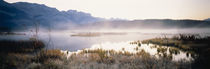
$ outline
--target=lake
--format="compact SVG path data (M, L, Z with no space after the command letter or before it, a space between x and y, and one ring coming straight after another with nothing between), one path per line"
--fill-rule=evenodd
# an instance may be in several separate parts
M75 51L80 50L85 48L89 48L96 44L107 43L107 42L116 43L131 41L143 40L158 37L163 37L165 35L168 37L170 37L173 35L171 34L164 34L164 35L159 33L141 33L135 32L123 34L106 34L98 36L70 36L78 33L72 32L74 33L70 32L69 33L65 32L55 32L50 34L42 32L43 33L39 33L39 39L43 41L48 46L45 48L50 49L59 49L64 50ZM26 33L26 35L1 35L0 38L1 39L20 40L28 40L31 36L32 38L32 33ZM84 33L83 31L82 33Z
M46 45L46 49L60 49L64 51L75 52L82 51L80 50L87 49L98 49L98 48L107 50L126 51L133 53L143 50L144 50L152 55L157 56L157 48L154 48L155 45L151 44L143 44L140 46L133 44L129 44L134 41L139 41L143 40L148 39L159 37L170 37L180 34L178 33L165 33L167 32L161 33L150 33L132 32L52 32L54 33L39 32L38 36L39 40L42 40L45 44ZM2 40L6 39L15 40L29 40L29 38L33 36L34 33L28 32L20 32L18 33L23 33L26 35L1 35L0 38ZM191 56L187 56L185 52L181 51L179 51L179 54L173 54L173 60L178 60L182 59L193 60ZM206 36L210 34L208 33L199 33L199 35L204 36ZM167 54L169 54L168 49L171 47L167 47ZM160 47L166 47L164 46L157 46ZM139 48L138 49L138 50L135 49Z

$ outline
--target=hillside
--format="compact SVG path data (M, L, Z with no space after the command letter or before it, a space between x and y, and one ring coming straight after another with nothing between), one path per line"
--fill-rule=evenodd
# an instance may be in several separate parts
M0 21L1 19L0 26L0 32L5 31L15 31L28 29L34 27L35 24L39 24L41 28L49 29L48 28L59 30L72 29L77 29L84 28L84 29L88 28L97 29L101 28L110 29L110 28L115 29L130 29L135 28L140 29L144 28L149 29L159 29L174 28L172 29L181 28L210 28L210 23L209 19L203 20L182 20L162 19L156 19L136 20L119 20L105 19L91 16L91 14L83 12L78 11L76 10L60 11L55 8L49 7L45 5L41 4L23 2L11 3L4 2L3 0L0 0Z
M82 25L85 27L98 28L106 28L104 29L108 28L123 29L176 29L191 28L209 28L210 26L210 22L208 21L191 20L179 20L163 19L149 19L145 20L137 20L129 21L119 20L107 21L103 21L91 24L86 25Z
M210 21L210 18L206 19L203 21Z
M99 18L91 16L89 13L80 12L75 10L61 11L57 10L56 8L52 8L41 4L29 3L25 2L9 3L5 2L2 0L0 2L0 17L1 21L0 26L1 30L0 31L8 31L19 30L23 29L24 26L31 27L33 27L34 23L39 23L41 26L42 27L46 28L52 25L56 26L52 28L54 28L58 29L63 28L62 25L82 24L87 23L94 22L102 20L102 18Z

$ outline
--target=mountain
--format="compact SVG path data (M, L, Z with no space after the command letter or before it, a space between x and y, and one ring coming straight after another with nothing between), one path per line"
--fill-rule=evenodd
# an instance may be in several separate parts
M42 28L48 29L49 27L52 29L73 29L81 29L81 28L85 29L89 28L94 29L106 28L111 29L109 28L118 29L130 29L134 28L141 29L154 29L159 28L157 29L164 28L162 29L175 28L210 28L210 19L202 20L182 20L162 19L156 19L136 20L130 20L114 19L110 19L108 20L101 18L91 16L91 14L83 12L75 11L77 10L60 11L55 8L49 7L42 4L31 3L23 2L12 3L8 3L2 0L0 0L0 32L5 31L13 31L29 29L36 26L35 25L35 24L39 24Z
M100 18L97 18L90 15L89 13L79 12L75 10L61 11L59 11L55 8L48 7L44 5L32 3L20 2L15 3L11 4L13 5L17 8L22 10L31 16L32 16L38 20L45 20L51 22L57 21L60 22L62 21L67 22L80 23L78 24L87 23L94 22L100 20Z
M61 11L57 10L56 8L52 8L44 5L42 4L31 3L23 2L12 3L8 3L2 0L0 0L0 16L1 20L0 25L0 31L5 31L18 30L24 28L23 25L29 27L33 27L34 23L39 23L41 27L46 27L46 28L52 25L54 25L53 29L54 28L58 28L57 29L63 28L62 25L76 25L88 23L96 22L104 19L100 18L99 18L91 16L89 13L79 12L75 10Z
M206 19L203 21L210 21L210 18Z
M103 21L99 22L86 25L82 26L84 27L88 27L93 29L94 28L100 28L111 29L109 28L118 29L176 29L191 28L210 28L210 23L209 21L193 20L180 20L164 19L147 19L145 20L134 20L130 21L120 20L109 21L111 20L105 21Z
M23 22L27 22L29 19L30 21L30 19L27 14L23 11L19 9L16 8L10 4L5 2L2 0L0 0L0 22L1 20L0 25L0 31L4 30L5 31L11 31L13 29L17 29L20 24L19 23Z

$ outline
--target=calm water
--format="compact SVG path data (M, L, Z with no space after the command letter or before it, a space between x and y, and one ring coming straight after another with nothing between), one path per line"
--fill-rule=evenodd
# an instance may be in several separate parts
M134 32L119 34L114 33L105 34L98 36L72 36L70 35L74 35L79 33L71 32L58 32L54 33L50 33L52 34L46 33L39 33L39 39L43 41L46 45L48 49L60 49L64 51L76 52L83 49L95 49L99 48L107 50L111 50L122 51L122 48L124 48L124 51L128 51L134 53L139 51L142 49L151 54L152 55L156 55L157 51L157 48L153 48L151 47L155 45L149 44L150 45L143 44L140 48L138 45L134 45L130 44L130 42L140 40L140 41L142 40L159 37L171 37L178 34L160 33L142 33ZM0 38L1 39L22 40L29 40L29 38L33 35L30 33L26 33L26 35L1 35ZM190 60L193 59L189 56L187 57L185 52L181 51L180 52L180 53L176 55L173 54L173 60L186 59ZM138 46L139 50L135 50ZM207 34L202 34L205 35L209 35Z
M51 33L50 35L47 33L39 33L39 39L43 41L44 41L47 46L47 48L52 49L59 49L73 51L80 50L85 48L89 48L96 44L106 43L109 42L113 43L124 42L130 41L143 40L158 37L163 37L163 35L161 34L151 34L135 33L118 34L111 34L96 36L85 37L81 36L70 36L76 33L65 33L61 32L63 33ZM1 35L0 38L1 40L5 39L18 40L29 40L29 38L33 35L30 33L25 34L27 35ZM172 35L166 35L169 37Z

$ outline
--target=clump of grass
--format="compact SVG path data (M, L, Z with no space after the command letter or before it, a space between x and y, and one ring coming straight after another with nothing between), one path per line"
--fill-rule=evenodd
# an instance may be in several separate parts
M167 48L159 47L157 49L158 54L159 53L166 53L167 52Z
M172 47L170 48L169 49L169 53L171 54L175 54L176 55L180 53L180 50L178 48Z
M50 59L63 59L64 55L65 54L60 51L60 50L54 49L56 50L41 50L38 54L37 56L36 54L36 59L34 59L38 62L44 63L45 62Z
M138 44L136 45L141 46L141 43L138 39L138 41L130 42L130 44Z
M142 56L146 58L149 57L150 57L152 56L148 53L144 51L146 50L143 50L139 51L133 55L140 56Z

